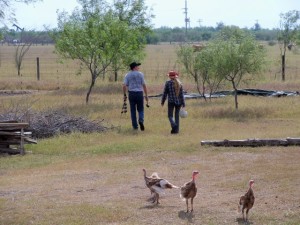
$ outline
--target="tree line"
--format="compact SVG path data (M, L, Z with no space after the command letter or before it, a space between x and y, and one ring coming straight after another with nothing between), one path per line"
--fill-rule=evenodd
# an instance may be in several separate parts
M209 41L215 38L220 30L220 27L204 27L188 28L187 33L185 28L177 27L173 28L165 26L158 28L152 28L150 33L145 35L145 39L147 44L158 44L162 42L172 43L185 42L185 41L192 42L200 42ZM3 27L0 30L1 35L2 33L1 43L13 44L20 43L28 43L44 45L47 44L55 44L54 40L51 34L54 30L45 30L41 31L31 30L18 30L13 28ZM261 28L257 30L252 28L243 28L243 30L251 32L255 36L256 40L261 41L267 41L271 45L276 43L278 35L279 29L263 29Z

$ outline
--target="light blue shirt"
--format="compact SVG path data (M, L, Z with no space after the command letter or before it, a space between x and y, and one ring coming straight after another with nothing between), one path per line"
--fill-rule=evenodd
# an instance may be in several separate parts
M143 92L143 85L145 84L144 75L144 74L138 71L129 71L131 72L127 73L124 79L124 81L123 83L128 87L128 91L137 92Z

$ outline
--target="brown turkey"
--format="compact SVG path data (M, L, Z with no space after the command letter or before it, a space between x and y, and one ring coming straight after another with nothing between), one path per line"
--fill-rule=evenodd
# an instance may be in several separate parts
M143 169L145 182L146 186L150 189L151 195L150 199L152 199L155 197L153 196L152 196L154 192L151 190L151 184L156 180L154 179L159 179L158 174L156 172L152 173L153 174L149 177L146 176L146 171L147 170Z
M243 220L248 222L248 214L249 210L253 207L255 199L254 194L252 187L254 183L254 180L250 180L249 183L249 188L245 195L243 195L240 197L239 204L239 208L238 206L239 212L242 211L243 216ZM246 220L245 219L244 215L244 211L246 208Z
M153 201L151 202L158 204L159 204L159 194L164 193L164 190L167 189L178 188L180 188L172 184L168 181L158 176L157 173L153 173L150 178L146 176L146 171L147 170L143 169L145 182L147 187L150 189L152 195L153 192L154 194Z
M181 188L181 193L180 197L184 199L186 201L187 211L185 212L189 213L188 200L191 199L191 212L193 212L193 199L196 197L197 193L197 189L195 181L196 177L199 173L198 171L193 171L192 176L192 180L184 184Z

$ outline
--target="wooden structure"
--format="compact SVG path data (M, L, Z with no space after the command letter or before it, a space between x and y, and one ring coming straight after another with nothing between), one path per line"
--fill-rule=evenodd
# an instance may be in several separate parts
M32 143L36 144L38 142L37 141L31 138L31 132L25 130L29 127L29 123L21 123L14 121L9 121L7 122L0 122L0 153L17 154L19 154L24 155L25 153L24 144L28 143Z
M228 147L251 147L270 146L283 146L300 145L300 138L288 138L284 139L256 139L236 140L215 140L205 141L201 141L201 145L221 146Z

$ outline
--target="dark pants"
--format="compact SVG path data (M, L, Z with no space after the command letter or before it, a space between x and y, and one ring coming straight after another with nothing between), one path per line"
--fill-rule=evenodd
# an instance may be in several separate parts
M138 129L138 126L136 112L138 112L138 121L144 123L144 103L143 92L129 92L129 98L130 110L131 114L132 126L134 129Z
M168 103L168 118L170 122L172 128L175 132L179 132L179 113L181 106L176 105L173 103ZM174 119L175 117L175 121Z

